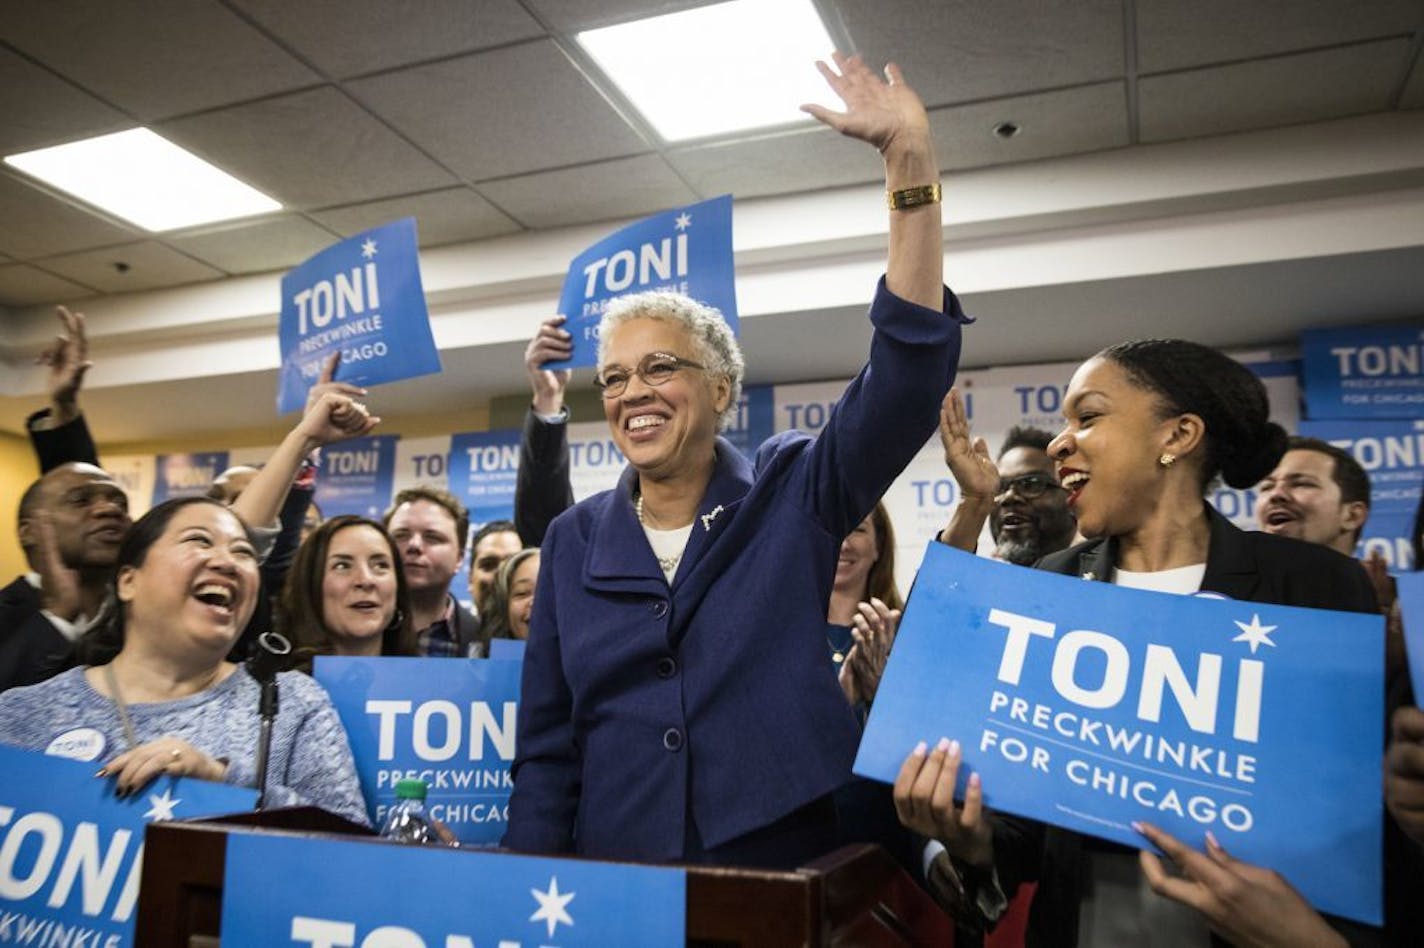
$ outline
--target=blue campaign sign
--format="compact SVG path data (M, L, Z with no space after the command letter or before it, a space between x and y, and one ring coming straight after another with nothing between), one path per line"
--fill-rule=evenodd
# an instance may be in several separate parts
M1307 415L1312 419L1343 418L1417 418L1424 414L1424 330L1417 326L1354 327L1305 331L1301 338Z
M356 235L327 248L287 273L281 281L279 414L300 409L325 360L335 351L342 354L335 378L365 387L438 372L442 369L431 331L420 274L415 219L406 218Z
M524 657L526 641L517 639L493 638L490 643L490 658L494 660L509 660L522 661Z
M917 741L960 740L967 766L981 774L989 806L1132 846L1145 845L1130 823L1150 821L1200 849L1208 829L1239 859L1278 870L1321 910L1378 924L1381 918L1382 803L1378 778L1382 761L1383 617L1138 591L999 563L931 543L920 570L857 757L856 773L891 782Z
M469 510L472 522L487 522L492 520L512 518L518 466L520 432L515 430L492 431L456 434L452 438L449 470L449 489Z
M379 841L313 839L234 833L227 841L221 939L223 945L264 946L427 948L470 948L490 946L662 946L683 944L686 930L686 883L684 871L669 868L395 845ZM272 885L274 879L300 880L300 884Z
M726 195L651 216L606 237L575 258L570 267L560 296L559 311L567 317L565 328L573 336L574 352L570 360L546 363L546 368L582 367L596 364L597 328L607 306L618 297L644 291L665 290L681 293L719 310L734 333L739 333L732 248L732 196Z
M1362 531L1362 556L1378 549L1395 570L1414 569L1410 532L1424 482L1424 420L1416 419L1405 421L1302 421L1299 434L1324 440L1349 452L1367 472L1371 483L1371 516Z
M160 455L156 458L156 468L152 504L156 505L172 498L201 495L206 493L212 483L229 465L229 455L227 451Z
M1398 598L1403 622L1403 629L1411 679L1416 705L1424 700L1424 570L1401 574L1396 578Z
M735 421L722 434L743 453L752 458L762 442L775 433L775 399L773 386L744 386Z
M39 752L0 747L0 772L5 775L0 795L0 944L124 947L133 945L133 926L141 873L144 827L151 821L209 816L252 810L256 791L193 780L161 778L131 797L119 800L113 793L113 780L95 778L95 764L62 759Z
M395 785L402 779L423 779L428 786L427 807L431 815L445 823L465 843L495 845L503 836L512 781L509 772L514 757L521 665L515 662L444 658L352 658L318 656L313 675L328 692L348 734L369 816L380 827L395 799Z
M325 517L341 514L352 514L379 520L392 501L395 467L395 454L399 436L383 435L354 439L323 448L314 499Z

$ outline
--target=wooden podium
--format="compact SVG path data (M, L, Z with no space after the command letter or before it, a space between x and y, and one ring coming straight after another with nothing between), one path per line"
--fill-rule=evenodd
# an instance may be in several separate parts
M862 946L953 945L953 923L917 884L881 848L863 845L843 848L793 872L686 866L686 944L695 946L779 948L786 946ZM147 828L135 943L146 948L205 948L218 945L227 839L233 833L295 835L314 838L363 838L373 845L393 845L375 838L370 831L317 809L302 807L201 820L152 823ZM306 884L300 880L277 880L279 884Z

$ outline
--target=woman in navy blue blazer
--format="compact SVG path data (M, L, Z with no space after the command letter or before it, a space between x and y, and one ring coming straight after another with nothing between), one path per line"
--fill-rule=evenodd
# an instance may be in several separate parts
M589 498L555 519L546 536L525 662L506 846L517 850L637 860L795 866L835 845L833 791L847 779L860 732L826 659L826 605L841 543L935 430L939 403L954 378L964 316L942 283L943 254L937 166L924 106L892 65L881 80L856 58L835 56L836 68L817 64L847 111L804 108L830 127L875 146L885 158L889 211L889 264L870 311L873 333L869 363L851 383L818 438L787 431L759 450L756 467L717 434L736 410L743 374L741 351L717 312L674 294L642 294L619 301L601 322L598 377L613 438L629 462L616 489Z

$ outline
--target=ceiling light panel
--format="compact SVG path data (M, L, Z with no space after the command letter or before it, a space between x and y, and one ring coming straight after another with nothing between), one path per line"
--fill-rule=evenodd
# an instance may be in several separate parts
M666 142L675 142L809 120L798 108L804 102L835 103L835 98L815 68L814 60L827 59L834 45L810 0L736 0L580 33L578 42Z
M143 127L6 157L6 164L148 231L158 232L260 214L282 209L280 203Z

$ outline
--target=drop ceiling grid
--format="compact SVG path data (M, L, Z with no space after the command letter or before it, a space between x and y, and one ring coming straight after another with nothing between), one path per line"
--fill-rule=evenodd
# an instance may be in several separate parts
M287 212L193 231L148 235L0 174L0 252L67 287L106 292L131 285L90 263L132 245L167 249L146 251L144 287L292 265L309 249L394 216L417 215L426 246L631 215L727 190L742 196L814 190L876 179L879 164L859 145L812 126L671 146L656 140L578 53L571 36L580 30L698 5L697 0L430 0L417 4L370 0L112 0L106 4L9 0L0 39L0 143L8 152L146 122L285 201ZM1249 5L1230 0L998 0L820 0L873 63L893 56L927 100L946 171L1133 145L1138 118L1146 141L1325 118L1360 111L1424 105L1424 67L1417 65L1423 17L1415 0L1264 0ZM1261 90L1269 108L1222 100L1221 90L1238 81ZM1006 119L1023 128L1014 139L996 139L991 129ZM0 282L0 304L15 303Z

